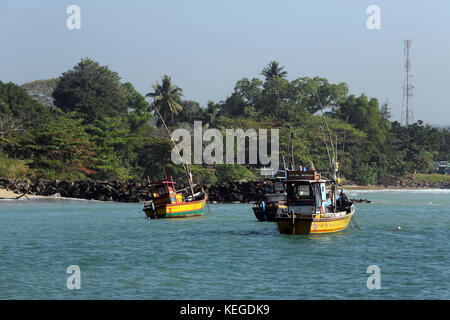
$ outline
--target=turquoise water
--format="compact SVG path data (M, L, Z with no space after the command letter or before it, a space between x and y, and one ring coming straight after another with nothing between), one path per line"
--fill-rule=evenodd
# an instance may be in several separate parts
M211 205L212 215L184 220L146 220L139 204L129 204L64 200L0 201L0 299L378 299L450 299L449 287L450 281L450 190L418 191L350 192L350 197L367 198L376 203L357 205L356 219L362 230L347 230L338 234L306 236L279 235L275 223L256 221L249 204L223 204ZM81 270L81 290L68 290L66 267L77 264ZM378 265L381 271L381 290L369 290L365 284L370 274L366 272L369 265ZM402 231L394 230L399 225Z

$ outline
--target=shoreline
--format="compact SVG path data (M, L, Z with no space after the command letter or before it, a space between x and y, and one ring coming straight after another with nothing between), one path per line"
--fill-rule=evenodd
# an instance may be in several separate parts
M33 195L27 194L22 194L14 192L13 191L2 188L0 188L0 200L11 200L20 199L17 197L24 196L21 198L25 198L27 197L31 199L32 198L39 198L40 196Z
M73 200L84 201L89 201L112 202L122 203L124 201L105 200L91 199L75 197L70 197L46 195L35 195L26 193L22 194L0 187L0 200L60 200L75 201ZM338 190L344 189L344 192L351 191L401 191L412 190L416 191L425 190L447 190L442 188L423 187L397 186L371 186L349 185L338 185ZM241 203L248 204L252 204L256 201L221 201L211 200L210 203L215 204L237 204ZM133 201L130 203L142 203L145 201Z
M415 190L434 189L441 189L443 188L435 187L421 187L401 186L370 186L350 185L338 185L338 190L342 189L347 190L374 190L372 191L381 190L379 191L386 190Z

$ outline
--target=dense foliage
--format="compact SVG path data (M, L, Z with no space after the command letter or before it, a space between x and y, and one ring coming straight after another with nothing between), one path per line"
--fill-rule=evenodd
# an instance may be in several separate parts
M179 126L193 131L193 120L201 120L204 128L217 128L223 131L233 128L251 129L280 129L280 151L287 166L303 164L326 172L330 165L329 153L335 148L340 165L341 175L351 181L361 184L374 184L393 177L403 177L416 173L429 173L434 160L450 160L450 134L448 129L438 129L419 121L407 127L391 121L388 102L380 105L378 99L351 95L345 83L334 84L321 77L300 77L290 81L286 79L287 73L278 62L272 61L260 73L264 78L242 79L237 82L232 93L223 101L211 101L204 107L192 100L183 100L182 89L172 83L172 79L166 75L151 88L146 98L135 90L131 83L121 83L119 75L96 62L86 58L58 78L34 82L22 87L12 83L0 83L0 176L59 179L137 180L161 178L164 172L181 180L185 174L181 165L174 165L171 161L172 144L162 121L163 118L171 131ZM257 165L231 165L217 164L210 166L194 165L190 167L197 182L212 183L220 181L258 178Z

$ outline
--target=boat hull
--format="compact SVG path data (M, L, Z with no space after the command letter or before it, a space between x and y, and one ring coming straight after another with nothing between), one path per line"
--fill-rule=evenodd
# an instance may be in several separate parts
M279 205L275 203L273 204L269 204L264 207L260 206L255 206L252 208L255 215L258 220L263 222L266 221L272 222L276 221L277 213L279 213L281 209L286 208L288 208L287 207L283 205Z
M178 218L185 218L199 216L203 215L207 199L206 198L196 201L169 204L169 203L158 204L154 204L145 206L143 210L148 218L152 219L171 218L173 219Z
M279 232L282 234L313 234L332 233L339 232L345 230L350 222L352 215L353 217L354 210L344 215L339 217L329 218L318 218L310 216L301 215L294 218L289 217L277 218L276 220Z

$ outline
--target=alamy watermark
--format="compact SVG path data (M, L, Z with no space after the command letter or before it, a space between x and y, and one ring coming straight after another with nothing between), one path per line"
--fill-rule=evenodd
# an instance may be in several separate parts
M267 129L259 129L258 132L254 129L225 129L225 162L224 159L224 137L222 131L218 129L211 129L203 130L202 121L194 121L193 140L193 158L192 155L192 139L190 130L181 128L174 130L171 135L171 138L176 144L171 153L171 159L174 164L191 164L193 159L193 164L205 164L209 165L216 164L258 164L272 168L276 171L279 167L279 129L270 129L270 157L268 154L268 144L269 142ZM203 142L210 142L205 147ZM248 148L246 148L246 141L248 141ZM248 157L246 157L246 150L248 150ZM261 168L261 175L265 171ZM236 158L235 155L235 144L236 146Z
M379 266L377 265L371 265L367 268L366 273L371 273L366 282L366 287L370 290L376 289L377 290L381 289L381 270Z
M379 6L375 5L369 5L366 10L366 14L367 14L371 15L367 18L366 22L366 25L369 30L380 30L381 28L381 10Z
M77 30L81 29L81 10L79 6L77 5L71 5L67 7L66 12L66 13L71 15L66 19L66 27L70 30L79 29Z
M71 274L67 279L66 284L67 288L70 290L77 289L81 289L81 271L79 266L75 265L71 265L66 269L66 273Z

